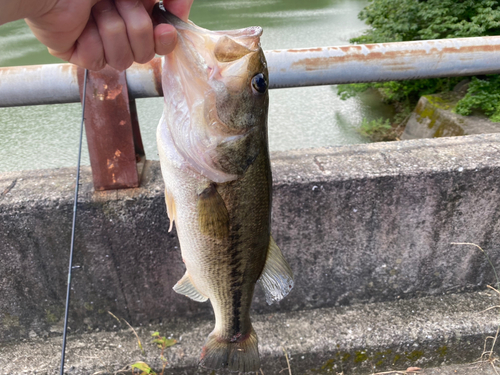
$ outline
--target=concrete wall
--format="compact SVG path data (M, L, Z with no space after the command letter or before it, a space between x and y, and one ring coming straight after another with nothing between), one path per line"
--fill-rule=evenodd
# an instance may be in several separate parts
M500 214L499 188L500 168L500 133L451 138L430 139L293 151L272 154L274 177L273 234L296 274L296 285L291 294L277 306L268 307L259 289L254 302L256 312L307 309L474 290L496 282L483 253L472 247L450 245L451 242L475 242L488 251L495 265L499 266ZM78 215L70 325L72 332L109 327L117 323L106 311L110 311L136 325L165 321L179 316L208 317L212 314L209 303L197 303L175 293L171 288L184 272L175 230L169 233L162 182L158 162L147 162L141 188L108 192L93 192L88 168L84 168ZM0 179L0 341L8 341L31 335L47 336L61 329L66 287L75 176L73 168L26 172L2 173Z

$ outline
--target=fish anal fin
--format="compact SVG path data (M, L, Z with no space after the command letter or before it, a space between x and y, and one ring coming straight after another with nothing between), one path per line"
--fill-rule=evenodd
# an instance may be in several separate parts
M225 204L222 198L218 192L215 184L211 184L201 192L198 196L197 206L199 226L202 233L217 239L223 239L228 237L229 233L229 215Z
M169 193L167 189L165 189L165 200L167 208L167 214L169 218L170 224L168 231L169 233L173 228L173 224L176 219L176 209L175 202L172 195Z
M179 280L173 288L174 291L178 293L186 296L197 302L204 302L208 300L208 298L200 293L196 288L192 282L189 276L188 272L186 272L183 277Z
M268 250L266 261L263 271L258 281L262 287L265 293L267 303L270 304L279 301L289 294L294 284L293 273L288 263L271 235Z
M239 336L236 340L231 340L218 336L216 332L212 332L208 337L204 347L203 347L200 361L200 365L206 368L212 369L216 369L226 368L230 371L242 373L257 372L260 367L260 362L258 350L258 340L256 334L252 326L250 333Z

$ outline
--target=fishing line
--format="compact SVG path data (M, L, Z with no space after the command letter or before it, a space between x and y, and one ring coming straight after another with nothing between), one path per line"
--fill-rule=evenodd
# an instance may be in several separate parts
M68 276L66 301L63 336L60 369L60 375L64 375L64 368L67 333L67 327L70 301L71 281L75 234L77 207L79 186L80 172L81 156L83 137L83 133L85 110L86 93L88 70L85 68L82 105L82 114L80 130L79 148L77 166L76 182L74 198L73 215L71 238L70 254L69 261Z

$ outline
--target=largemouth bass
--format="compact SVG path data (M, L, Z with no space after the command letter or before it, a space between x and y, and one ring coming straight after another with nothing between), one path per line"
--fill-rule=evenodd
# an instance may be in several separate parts
M174 51L164 58L162 78L165 105L164 112L157 131L157 140L162 172L165 183L165 196L170 225L175 222L186 272L174 287L176 292L201 302L210 299L215 315L215 328L209 336L202 350L200 365L214 369L224 368L241 372L258 371L260 364L256 334L250 321L250 308L256 282L263 286L268 304L278 301L288 294L294 285L292 271L270 234L271 188L272 182L267 139L268 75L264 53L260 47L261 27L256 27L227 31L210 31L180 19L165 11L157 4L153 13L156 23L171 23L178 31L178 42Z

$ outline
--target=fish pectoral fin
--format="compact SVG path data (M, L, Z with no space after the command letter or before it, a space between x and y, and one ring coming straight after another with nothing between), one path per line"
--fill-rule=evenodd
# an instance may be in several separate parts
M211 184L198 195L197 207L198 213L198 219L201 232L214 238L221 239L228 237L229 233L229 215L224 201L218 192L215 184Z
M285 259L281 251L271 236L265 265L262 273L258 281L262 287L265 293L267 303L270 304L279 301L289 294L294 284L293 273L288 263Z
M189 276L187 270L184 275L176 284L173 288L174 291L178 293L186 296L198 302L204 302L208 300L208 298L202 295L196 288L193 284Z
M165 198L167 209L167 214L169 218L170 221L170 225L168 231L169 232L172 230L173 226L174 220L176 220L176 211L175 202L172 195L169 193L167 189L165 189Z

